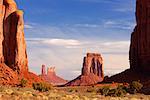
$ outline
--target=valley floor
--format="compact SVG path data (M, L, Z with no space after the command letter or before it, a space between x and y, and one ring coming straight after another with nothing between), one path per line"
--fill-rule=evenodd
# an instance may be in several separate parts
M138 94L132 95L128 94L124 97L106 97L99 94L100 93L95 92L95 88L96 89L100 87L91 87L93 86L85 87L56 87L51 90L47 92L40 92L35 90L31 88L27 88L9 87L2 87L1 85L0 90L0 100L150 100L150 95Z

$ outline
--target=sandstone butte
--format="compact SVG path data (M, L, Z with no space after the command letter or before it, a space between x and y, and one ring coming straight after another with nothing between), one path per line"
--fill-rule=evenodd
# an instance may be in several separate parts
M75 79L67 83L65 86L84 86L93 85L99 82L102 82L104 77L103 68L103 60L100 54L94 53L87 53L86 57L84 57L83 62L83 66L81 75L79 76Z
M28 71L28 61L26 49L26 43L24 35L24 26L23 11L19 10L18 9L16 4L14 0L0 0L0 84L8 84L13 85L18 84L20 79L25 78L30 81L28 81L28 83L32 83L34 81L42 81L38 76ZM32 80L31 78L32 76Z
M136 19L137 25L136 25L134 30L132 34L131 35L131 41L129 55L130 64L130 68L123 72L113 76L105 80L104 82L113 82L111 81L120 82L130 82L134 80L140 80L146 87L150 89L150 1L148 0L136 0Z
M47 73L46 74L46 69L45 65L42 65L41 75L40 75L44 80L45 78L46 82L51 83L53 85L63 85L67 83L68 81L56 75L55 68L56 67L50 67L47 69Z

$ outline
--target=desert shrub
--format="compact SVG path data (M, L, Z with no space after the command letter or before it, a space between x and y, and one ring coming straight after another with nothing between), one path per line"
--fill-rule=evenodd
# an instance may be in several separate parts
M87 92L94 93L92 92L96 92L96 89L94 88L91 88L87 89Z
M68 92L74 92L74 90L73 89L69 89Z
M103 87L103 88L98 91L98 93L99 91L102 95L107 96L110 90L110 87L106 86Z
M100 92L102 95L107 96L112 96L117 97L115 96L120 97L126 95L127 91L126 93L126 87L122 85L120 85L116 88L112 89L109 87L108 86L104 87L97 92Z
M26 87L27 84L27 80L23 78L22 78L20 82L20 86L22 87Z
M121 97L126 95L127 91L126 92L126 87L122 86L124 85L119 85L117 88L113 89L110 90L108 94L110 96Z
M4 86L0 86L0 92L3 92L6 88Z
M68 92L78 92L78 90L76 89L69 89Z
M128 91L130 91L128 92L134 94L138 92L140 92L140 90L141 90L143 86L140 82L141 81L134 81L130 84L129 89Z
M34 83L32 84L33 88L34 89L40 91L40 92L44 92L48 91L52 89L52 85L47 83L39 82L41 83Z

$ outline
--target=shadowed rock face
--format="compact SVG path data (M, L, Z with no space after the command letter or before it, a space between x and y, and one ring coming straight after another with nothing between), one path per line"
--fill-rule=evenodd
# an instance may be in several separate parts
M65 80L62 78L56 75L55 68L56 67L49 67L47 70L47 75L46 73L46 69L45 65L42 65L42 71L41 75L43 79L44 79L48 82L54 85L62 85L67 83L67 80Z
M67 83L66 86L84 86L91 85L95 84L99 82L102 82L104 77L103 68L103 60L100 54L92 53L87 53L87 55L88 56L84 57L83 64L82 72L80 76L73 80Z
M130 61L130 68L123 72L115 75L109 78L105 79L104 83L105 82L129 82L129 83L135 80L135 81L139 80L143 83L145 90L150 92L150 0L136 0L136 20L137 24L134 30L134 31L131 36L131 42L129 55Z
M130 63L131 69L139 72L149 73L150 71L150 1L148 0L137 0L136 5L136 20L137 24L131 37L130 54Z

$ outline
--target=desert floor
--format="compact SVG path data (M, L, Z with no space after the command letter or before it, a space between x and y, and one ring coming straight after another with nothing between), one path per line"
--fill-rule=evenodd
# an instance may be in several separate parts
M35 90L31 88L27 88L11 87L1 86L0 89L0 100L150 100L150 95L138 94L130 95L132 94L127 94L126 96L122 97L114 97L106 96L108 97L103 96L97 92L96 91L100 88L99 86L95 86L79 87L55 87L49 91L45 92L40 92Z

